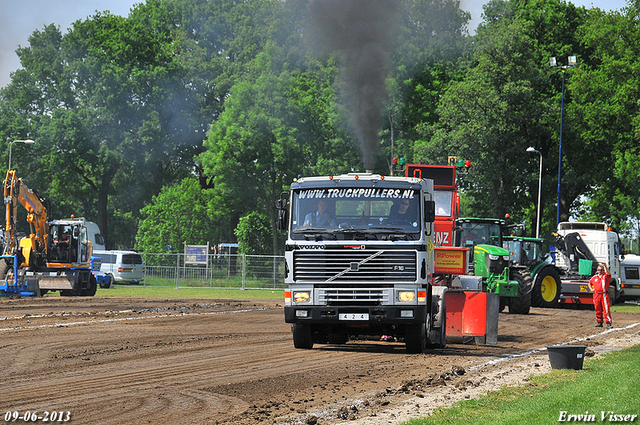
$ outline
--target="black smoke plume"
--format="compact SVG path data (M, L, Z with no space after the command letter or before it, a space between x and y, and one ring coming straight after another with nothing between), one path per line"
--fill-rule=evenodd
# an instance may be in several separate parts
M360 143L365 170L374 170L378 148L378 134L383 122L382 111L387 95L385 80L389 66L390 50L394 45L400 9L401 0L310 0L309 7L312 39L316 46L328 53L339 52L340 81L344 88L342 103L350 114L350 122L353 130Z

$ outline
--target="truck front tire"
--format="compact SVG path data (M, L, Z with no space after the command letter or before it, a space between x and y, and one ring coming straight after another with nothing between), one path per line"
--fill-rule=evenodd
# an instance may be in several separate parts
M428 342L427 335L427 323L419 323L421 324L413 324L405 325L405 342L407 353L412 354L420 354L424 352L427 347ZM428 323L431 319L427 315L426 322Z
M313 346L313 338L311 326L309 324L305 324L293 323L292 326L292 331L293 337L294 347L298 349L311 349Z

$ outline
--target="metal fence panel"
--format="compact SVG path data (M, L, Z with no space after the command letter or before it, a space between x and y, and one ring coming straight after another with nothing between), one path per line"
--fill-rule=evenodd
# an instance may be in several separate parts
M181 253L166 254L147 253L143 254L145 265L145 279L144 284L150 286L170 286L178 288L197 287L254 289L273 289L284 288L284 273L285 265L283 256L267 256L232 254L210 254L206 265L184 265L184 259L185 255Z

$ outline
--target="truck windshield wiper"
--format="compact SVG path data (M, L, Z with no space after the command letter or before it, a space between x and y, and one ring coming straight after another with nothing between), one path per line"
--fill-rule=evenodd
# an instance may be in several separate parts
M325 228L317 228L309 227L305 228L299 228L292 231L294 233L302 233L307 241L311 238L315 239L317 241L322 239L323 234L331 235L335 237L332 232Z
M306 227L304 228L293 229L293 233L326 233L329 231L325 228Z
M373 226L368 229L373 230L390 231L406 233L402 227L392 226Z
M370 231L375 231L375 233L385 233L389 235L382 239L393 240L397 240L401 239L408 240L416 240L416 231L408 231L400 227L390 226L376 226L370 228Z
M342 234L348 234L355 235L359 234L364 235L368 234L372 235L375 239L378 239L375 233L370 231L370 229L366 228L358 228L351 227L347 228L339 228L332 231L331 230L331 234L335 236L335 235L339 233Z

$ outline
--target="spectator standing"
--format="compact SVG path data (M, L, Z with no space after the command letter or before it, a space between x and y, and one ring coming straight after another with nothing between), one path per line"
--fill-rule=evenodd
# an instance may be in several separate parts
M612 325L612 320L610 310L610 299L608 292L611 279L611 274L606 263L600 263L597 268L597 274L592 277L589 282L589 288L593 293L593 298L597 323L596 322L596 327L603 327L603 322L606 322L606 326L611 329Z

